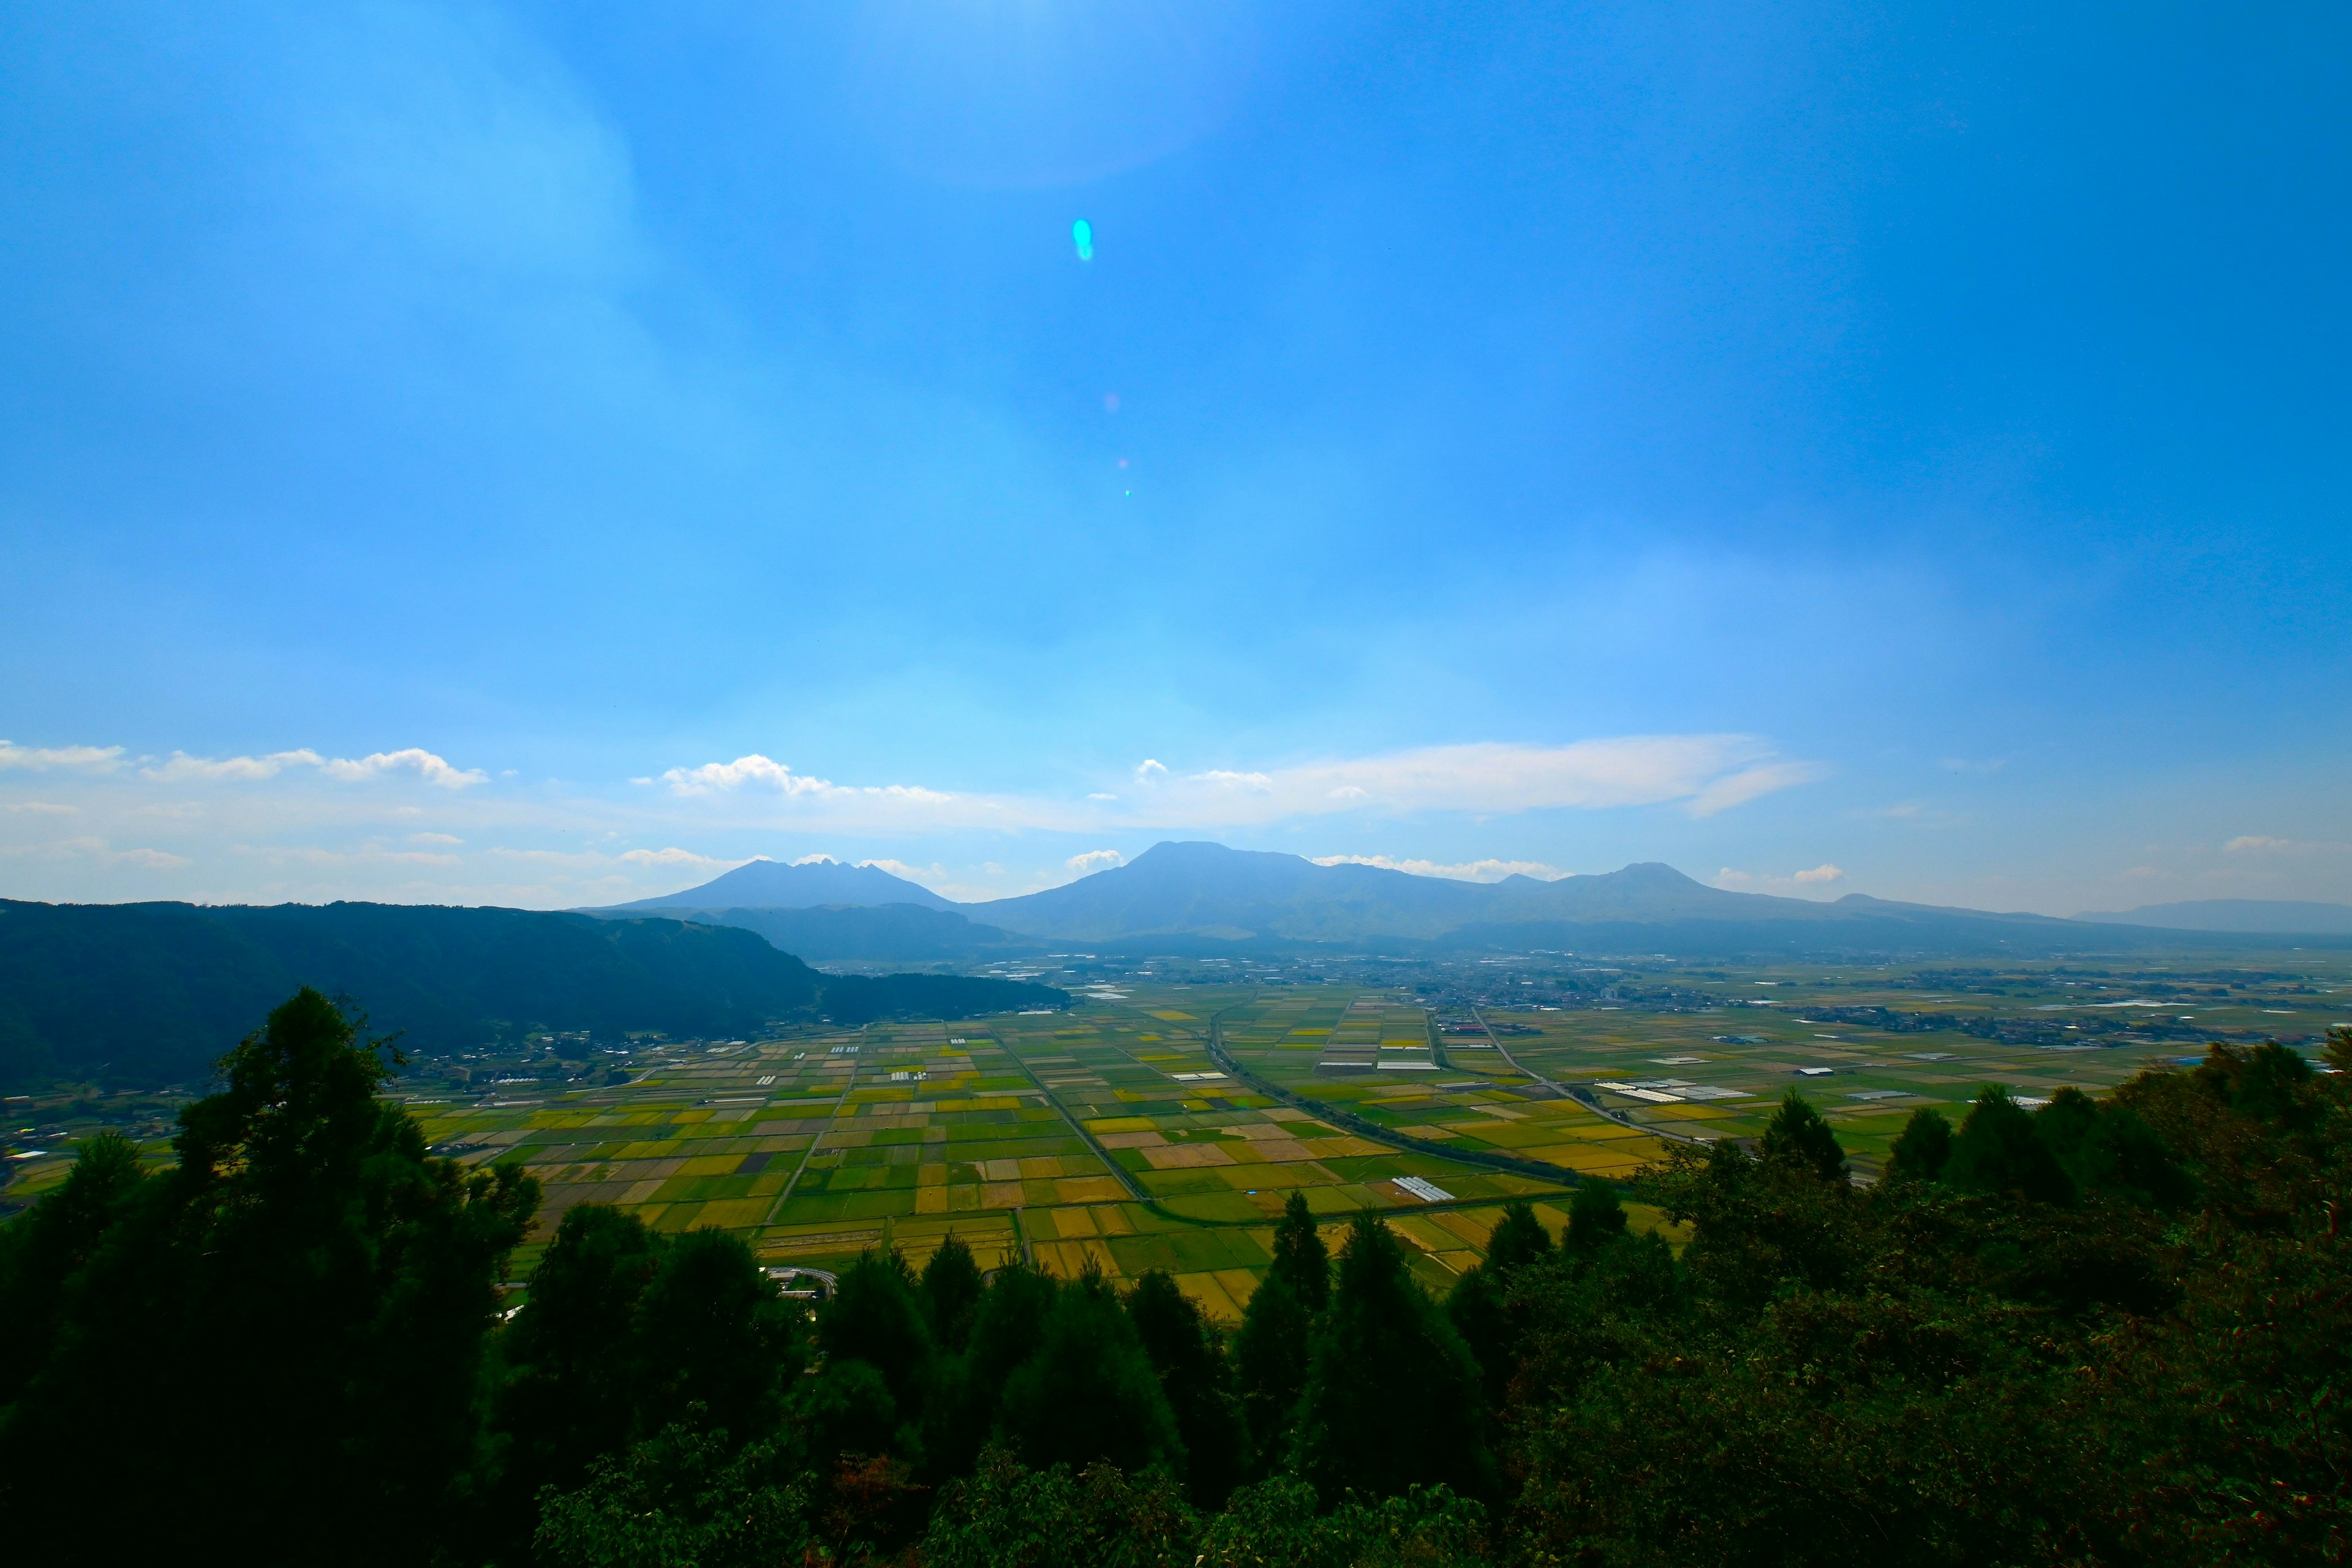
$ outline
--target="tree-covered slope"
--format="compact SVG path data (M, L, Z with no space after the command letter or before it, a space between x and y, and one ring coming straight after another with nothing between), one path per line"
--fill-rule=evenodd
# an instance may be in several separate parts
M961 962L1040 951L1037 942L970 921L960 913L908 903L872 905L831 904L812 908L680 907L662 911L670 918L756 931L778 949L813 961L912 962Z
M662 919L597 920L583 915L507 910L361 904L207 908L179 904L62 906L0 900L0 1081L16 1084L59 1076L152 1084L198 1079L273 1001L303 985L353 998L378 1029L401 1031L404 1048L425 1055L462 1049L539 1028L700 1036L744 1034L772 1019L827 1016L846 1024L901 1013L962 1014L1057 1004L1063 994L1035 985L942 976L845 977L820 973L751 931Z

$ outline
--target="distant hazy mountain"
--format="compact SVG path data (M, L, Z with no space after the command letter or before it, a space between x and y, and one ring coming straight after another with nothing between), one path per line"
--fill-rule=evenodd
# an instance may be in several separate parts
M588 913L688 910L805 909L826 905L864 906L911 904L932 910L955 910L958 906L924 887L871 866L854 866L828 860L788 865L760 858L701 885L672 895L646 899Z
M426 1055L518 1038L531 1030L658 1031L676 1037L741 1035L772 1019L825 1017L849 1024L888 1016L958 1016L1066 1003L1066 994L1042 986L955 975L842 976L817 971L748 931L656 918L593 919L575 913L366 904L244 908L162 904L65 906L0 900L0 1082L12 1087L59 1079L151 1085L203 1079L214 1061L302 984L354 997L378 1031L402 1030L404 1049Z
M2352 906L2312 901L2239 900L2204 900L2153 905L2118 912L2090 911L2073 917L2077 921L2208 931L2284 934L2352 935Z
M1695 954L1874 952L2016 954L2177 944L2142 926L2096 926L2037 915L1996 913L1902 903L1853 894L1830 903L1729 891L1705 886L1660 863L1633 864L1615 872L1542 881L1518 875L1495 884L1474 884L1353 864L1324 866L1292 855L1234 850L1213 843L1162 843L1130 863L1047 891L965 907L995 925L1040 937L1119 945L1155 941L1189 948L1223 942L1374 943L1398 950L1492 948L1664 952Z

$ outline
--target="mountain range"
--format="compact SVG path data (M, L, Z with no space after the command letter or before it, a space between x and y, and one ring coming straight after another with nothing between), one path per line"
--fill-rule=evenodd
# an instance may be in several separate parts
M2207 931L2293 935L2352 935L2352 905L2295 900L2206 900L2143 906L2127 911L2087 912L2074 917L2080 921Z
M1352 863L1324 864L1288 854L1239 850L1207 842L1164 842L1129 862L1043 892L958 906L873 866L850 897L803 910L793 928L797 950L816 957L845 956L845 944L878 942L875 907L921 902L939 915L923 928L932 947L1010 948L1021 939L1085 942L1111 950L1229 951L1238 947L1379 948L1399 952L1536 948L1729 956L1868 953L2027 955L2180 946L2182 925L2128 920L2074 920L1923 905L1853 894L1827 902L1710 888L1662 863L1637 863L1610 873L1542 880L1520 875L1480 884ZM740 897L749 871L798 900L818 890L817 868L757 862L658 902L666 910L718 910L691 917L756 928L757 909ZM2218 925L2195 931L2200 944L2263 945L2262 927ZM948 921L958 917L977 928L962 936Z

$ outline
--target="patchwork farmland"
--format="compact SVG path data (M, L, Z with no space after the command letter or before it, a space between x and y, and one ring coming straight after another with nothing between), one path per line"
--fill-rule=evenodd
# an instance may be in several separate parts
M1941 991L1903 973L1857 980L1812 971L1675 974L1673 993L1570 1008L1433 1005L1398 987L1336 984L1274 987L1138 980L1098 985L1076 1010L951 1024L889 1024L813 1037L667 1047L640 1057L626 1085L443 1109L421 1093L415 1107L438 1146L474 1159L519 1158L547 1185L546 1225L576 1202L618 1203L664 1230L711 1225L745 1233L770 1263L835 1267L870 1247L896 1245L919 1265L951 1229L992 1265L1018 1252L1066 1276L1092 1263L1117 1279L1161 1267L1221 1318L1234 1319L1268 1262L1272 1222L1293 1190L1334 1225L1365 1207L1387 1213L1433 1287L1474 1261L1504 1201L1526 1196L1555 1231L1563 1224L1568 1173L1626 1180L1675 1139L1752 1138L1791 1085L1822 1108L1866 1176L1913 1109L1935 1104L1957 1121L1980 1086L1998 1083L2030 1102L2070 1083L2096 1093L2148 1064L2197 1054L2154 1037L2069 1047L2070 1019L2113 1016L2150 984L2093 984L2050 973ZM1963 1031L1997 1009L2046 1019L2059 1044L2011 1044ZM2212 1024L2251 1027L2285 1014L2257 994L2210 1004ZM1635 1205L1637 1226L1661 1220Z
M1979 1087L1998 1083L2029 1104L2071 1084L2096 1094L2148 1065L2194 1061L2207 1038L2312 1040L2347 1016L2344 964L2329 957L2294 971L2189 973L2156 965L2100 973L2038 964L2000 971L1600 965L1535 956L1397 967L1351 983L1258 983L1207 962L1090 983L1074 1011L718 1042L629 1041L611 1071L421 1061L400 1087L436 1149L471 1162L520 1159L546 1186L542 1223L514 1270L524 1273L561 1213L579 1202L614 1203L665 1231L714 1226L744 1234L771 1264L835 1267L870 1247L896 1245L919 1264L951 1229L992 1265L1017 1252L1067 1276L1092 1263L1118 1279L1164 1268L1220 1317L1234 1318L1267 1264L1272 1221L1293 1191L1334 1226L1366 1207L1389 1215L1426 1282L1441 1289L1475 1259L1504 1201L1526 1196L1557 1232L1571 1175L1625 1181L1674 1141L1752 1138L1791 1085L1824 1112L1865 1179L1913 1110L1933 1104L1957 1121ZM7 1197L26 1203L64 1177L75 1140L103 1125L131 1131L161 1160L170 1135L170 1097L81 1097L24 1109ZM1633 1205L1637 1227L1660 1217Z
M1353 1084L1318 1082L1335 1110L1366 1110L1381 1128L1416 1129L1402 1149L1251 1089L1211 1058L1210 1019L1223 1016L1253 1042L1349 1021L1350 1033L1431 1058L1429 1026L1421 1008L1340 989L1255 1004L1246 994L1171 987L1065 1014L1008 1016L970 1023L876 1025L852 1034L661 1048L626 1085L457 1106L427 1090L411 1103L437 1148L474 1160L520 1159L547 1187L541 1235L574 1203L620 1204L663 1230L710 1226L745 1232L770 1263L834 1266L873 1246L896 1245L919 1265L951 1229L992 1265L1018 1252L1066 1276L1092 1262L1116 1279L1161 1267L1219 1316L1235 1319L1267 1262L1272 1223L1293 1190L1335 1224L1368 1206L1391 1212L1430 1283L1442 1286L1475 1258L1505 1199L1531 1196L1554 1229L1565 1223L1563 1183L1465 1165L1416 1130L1450 1106L1499 1149L1528 1142L1507 1089L1486 1090L1493 1107L1463 1108L1425 1072L1368 1097ZM1570 1165L1628 1173L1655 1142L1590 1118L1589 1134L1621 1146L1609 1159ZM1543 1106L1544 1147L1565 1147L1575 1136L1554 1107Z

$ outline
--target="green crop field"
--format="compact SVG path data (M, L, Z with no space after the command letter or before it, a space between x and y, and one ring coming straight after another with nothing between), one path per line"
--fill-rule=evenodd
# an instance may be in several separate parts
M1212 1061L1209 1020L1221 1016L1257 1031L1307 1016L1342 1019L1381 1050L1432 1058L1427 1015L1393 998L1340 987L1261 1004L1247 991L1166 986L1090 999L1069 1014L1015 1016L957 1024L889 1024L815 1037L672 1047L649 1053L629 1083L539 1094L516 1082L473 1100L422 1089L410 1101L436 1147L470 1160L520 1160L546 1186L541 1238L574 1203L616 1203L664 1230L712 1226L745 1233L768 1261L835 1267L869 1247L897 1246L919 1264L952 1230L992 1265L1017 1253L1066 1276L1093 1262L1115 1279L1163 1268L1221 1317L1235 1318L1268 1262L1272 1223L1293 1190L1337 1226L1356 1210L1418 1211L1402 1228L1430 1281L1441 1285L1474 1259L1505 1198L1559 1198L1561 1183L1479 1169L1449 1157L1433 1139L1426 1153L1350 1133L1305 1109L1256 1093ZM1423 1142L1413 1106L1438 1104L1419 1080L1360 1103L1354 1085L1323 1085L1328 1102ZM1583 1116L1627 1152L1611 1169L1627 1171L1655 1141ZM1396 1183L1420 1176L1445 1195L1434 1204ZM1510 1108L1498 1103L1496 1147L1510 1146Z
M1213 963L1091 985L1072 1011L723 1042L632 1042L610 1081L526 1065L422 1063L398 1087L436 1148L467 1161L520 1160L545 1185L541 1222L515 1271L524 1272L566 1208L614 1203L667 1231L709 1226L743 1233L770 1263L838 1267L868 1247L896 1245L919 1264L951 1230L992 1265L1017 1253L1068 1276L1092 1262L1118 1279L1162 1268L1220 1317L1235 1318L1267 1264L1272 1221L1294 1191L1334 1228L1365 1208L1388 1214L1428 1283L1441 1288L1475 1260L1503 1202L1526 1197L1556 1232L1565 1222L1566 1173L1627 1179L1674 1140L1750 1139L1792 1086L1825 1113L1866 1180L1913 1110L1933 1104L1955 1119L1988 1083L2031 1101L2069 1084L2096 1093L2147 1066L2195 1059L2205 1038L2311 1040L2352 1016L2344 965L2324 955L2294 971L2076 970L2044 963L1994 970L1591 965L1540 956L1403 968L1374 984L1228 984ZM164 1158L173 1105L153 1096L22 1100L7 1200L21 1205L61 1179L79 1131L121 1122ZM1574 982L1584 991L1568 1006L1521 1000Z

